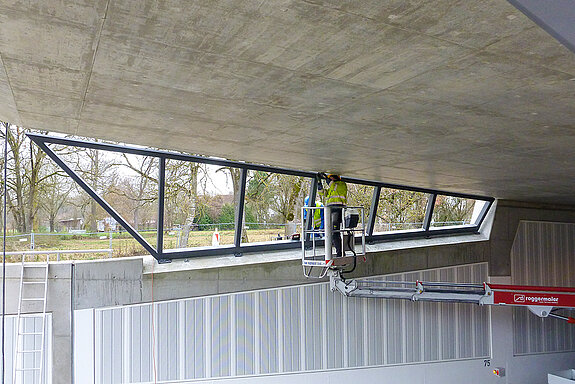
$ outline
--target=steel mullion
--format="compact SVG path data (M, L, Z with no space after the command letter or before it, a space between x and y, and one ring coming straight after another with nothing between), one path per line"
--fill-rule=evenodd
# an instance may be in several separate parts
M86 192L107 212L139 242L150 254L156 258L158 258L157 252L133 227L122 218L120 214L115 211L106 201L97 194L95 190L91 187L74 171L62 160L43 142L35 142L39 147L55 162Z
M239 205L237 210L238 214L235 220L236 225L235 232L234 244L236 248L236 255L239 256L241 255L241 241L243 225L243 217L245 202L246 185L247 181L247 176L248 170L242 167L240 175L240 194L238 203Z
M162 157L159 158L158 183L158 199L157 232L157 245L156 245L158 256L161 257L163 253L163 232L164 228L165 190L165 179L166 159Z
M377 216L377 212L381 190L381 186L376 186L373 193L372 197L372 201L370 206L369 219L367 227L367 236L372 236L373 234L376 216Z
M479 229L491 207L493 205L493 201L490 201L485 204L480 213L478 219L475 224Z
M425 217L424 219L423 226L424 231L429 231L433 215L433 211L434 209L437 196L437 194L429 194L428 198Z

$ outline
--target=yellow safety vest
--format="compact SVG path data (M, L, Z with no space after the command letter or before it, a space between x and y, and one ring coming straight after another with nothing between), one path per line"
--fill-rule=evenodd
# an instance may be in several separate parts
M328 189L324 193L327 199L326 204L329 205L347 205L347 186L345 182L339 180L337 181L332 181L329 185Z
M321 211L323 210L317 209L315 210L314 211L313 224L315 229L317 229L321 227ZM317 201L315 205L316 207L320 207L323 206L320 202L318 205Z

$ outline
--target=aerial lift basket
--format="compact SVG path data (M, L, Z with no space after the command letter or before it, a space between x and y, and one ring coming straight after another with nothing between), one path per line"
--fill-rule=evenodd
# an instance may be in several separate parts
M301 239L302 263L305 276L313 278L324 278L329 270L343 271L351 266L355 266L358 258L364 261L366 252L364 207L342 207L342 223L339 229L332 229L331 212L333 208L329 206L311 207L303 206L302 211L302 235ZM332 240L338 232L341 243L342 254L339 258L335 253ZM324 226L319 228L313 228L313 217L318 211L323 218ZM308 220L303 220L304 216Z

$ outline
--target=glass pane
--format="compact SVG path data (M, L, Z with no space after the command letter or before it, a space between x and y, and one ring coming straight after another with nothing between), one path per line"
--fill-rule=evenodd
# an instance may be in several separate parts
M373 197L374 187L364 185L347 183L347 203L348 207L362 207L363 209L364 218L363 219L366 227L369 218L371 203ZM361 224L361 218L360 221Z
M486 202L472 199L443 195L437 195L432 216L431 228L449 227L467 225L475 225Z
M157 177L158 169L158 159L154 157L125 154L103 150L71 147L60 145L50 145L51 149L154 248L156 247L157 231L158 189ZM113 248L113 257L143 255L147 253L141 245L82 188L66 176L67 183L62 179L57 181L58 188L50 193L50 198L45 201L44 211L50 211L55 215L49 227L60 228L61 236L56 237L45 234L34 234L34 249L47 249L54 246L60 249L94 249ZM66 244L55 244L56 239L66 242ZM78 257L62 255L61 259ZM103 257L97 254L92 257L80 257L85 258Z
M248 243L287 240L295 233L301 233L301 208L310 188L310 179L302 177L259 171L248 171L244 212L244 227L242 233L242 243Z
M166 174L164 220L164 249L184 249L196 247L230 245L234 243L235 185L239 185L239 169L211 165L185 161L166 160Z
M381 188L381 189L374 229L374 233L410 230L420 230L423 226L423 222L425 217L428 194L420 192L387 188Z

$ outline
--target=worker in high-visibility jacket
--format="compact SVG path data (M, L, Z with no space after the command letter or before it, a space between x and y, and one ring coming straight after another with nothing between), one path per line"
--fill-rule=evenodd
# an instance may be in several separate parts
M313 229L315 230L324 229L324 209L313 209ZM309 196L306 196L304 203L304 207L310 207L309 202ZM323 203L316 201L313 207L323 207ZM308 209L304 209L304 215L303 219L304 223L307 218Z
M333 233L332 242L335 247L337 257L342 257L342 244L340 232L342 221L342 210L347 204L347 186L345 182L341 180L340 176L336 174L328 174L327 177L329 185L327 189L324 189L320 178L318 185L319 192L326 198L326 205L331 208L331 216Z

